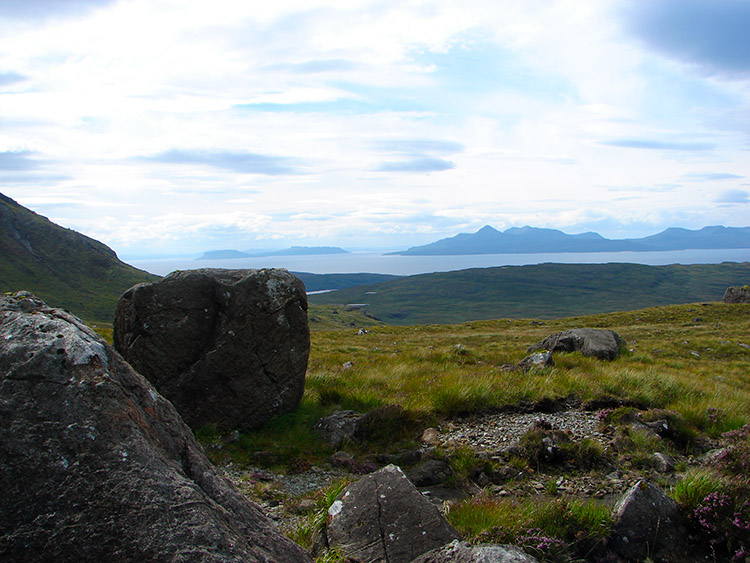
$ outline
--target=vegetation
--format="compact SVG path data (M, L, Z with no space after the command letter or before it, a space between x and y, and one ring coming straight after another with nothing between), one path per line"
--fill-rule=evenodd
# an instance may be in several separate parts
M728 286L745 284L750 276L750 263L724 263L713 265L691 265L649 266L633 264L548 264L475 269L410 276L375 284L360 285L338 291L310 296L311 304L360 304L367 313L389 324L402 325L441 323L460 323L469 320L536 317L549 319L577 315L639 309L652 306L720 300Z
M451 509L448 514L449 521L465 539L477 543L490 543L515 544L532 554L546 561L566 561L587 556L591 551L600 546L608 534L612 523L610 509L600 503L566 498L530 498L519 500L478 495L469 501Z

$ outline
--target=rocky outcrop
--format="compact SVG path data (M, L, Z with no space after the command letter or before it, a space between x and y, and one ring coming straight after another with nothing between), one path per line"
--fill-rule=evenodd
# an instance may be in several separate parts
M12 297L0 296L0 485L0 560L7 562L97 562L168 561L191 562L303 562L312 560L300 547L284 537L264 515L213 468L172 405L88 327L68 313L50 308L30 294L22 293Z
M492 544L472 546L466 542L456 541L424 554L415 559L412 563L538 563L537 559L514 546Z
M389 563L408 563L421 554L458 539L458 534L441 515L436 507L415 488L397 466L390 465L349 486L329 508L326 535L329 546L338 548L350 561L361 562L385 561Z
M215 424L219 430L261 427L269 418L295 409L302 397L310 343L307 319L307 301L303 283L285 270L229 270L204 269L173 273L157 283L136 285L121 297L117 306L114 331L116 349L167 398L173 403L187 424L195 430L206 425Z
M624 494L613 509L614 524L609 541L609 548L619 556L628 561L643 561L649 559L657 561L671 561L682 557L688 537L679 505L655 486L645 481L639 481Z
M746 285L742 286L732 286L727 289L723 297L723 302L728 303L750 303L750 285Z
M626 347L626 342L615 332L610 330L589 328L579 328L562 331L551 335L529 347L526 352L533 352L539 350L547 350L551 352L579 352L585 356L591 356L605 360L613 360L620 354L620 350Z

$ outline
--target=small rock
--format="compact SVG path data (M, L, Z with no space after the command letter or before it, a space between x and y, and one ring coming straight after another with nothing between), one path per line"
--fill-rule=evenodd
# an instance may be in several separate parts
M408 472L407 477L417 487L433 486L441 483L448 479L453 474L449 464L445 461L433 459L429 459L421 463Z
M362 414L351 410L344 410L342 411L337 411L326 417L321 418L316 425L316 429L322 436L326 443L334 447L338 447L346 440L352 439L358 429Z
M240 434L238 430L234 430L228 434L224 437L224 442L226 443L235 444L233 443L238 443L240 439Z
M531 370L532 368L543 369L555 366L554 365L554 361L552 357L552 352L548 351L541 352L535 352L525 357L517 366L520 370L525 372Z
M342 368L346 370L351 369L354 365L355 364L351 361L348 361L343 364L342 363Z
M330 462L334 467L351 468L354 466L355 457L352 454L342 451L338 451L329 457Z
M421 439L421 443L428 445L436 445L439 441L440 436L440 432L435 428L427 428L423 433Z
M656 452L653 457L655 469L661 473L668 473L674 471L674 465L675 467L674 459L670 456L666 454L660 452Z

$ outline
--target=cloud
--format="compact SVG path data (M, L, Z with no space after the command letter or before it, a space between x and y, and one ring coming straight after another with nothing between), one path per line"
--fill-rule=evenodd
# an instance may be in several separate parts
M9 151L7 152L0 152L0 170L5 171L19 172L35 170L39 169L43 165L43 161L36 160L31 156L36 153L29 151Z
M243 174L286 175L303 173L300 167L302 163L296 159L247 152L171 149L157 155L144 158L147 160L165 164L199 165L208 166Z
M302 74L308 74L334 72L345 72L355 70L360 67L355 63L345 59L328 59L326 60L313 60L300 63L279 63L266 66L264 70L279 70Z
M650 0L627 3L625 12L627 28L648 45L665 55L700 67L710 74L719 74L731 78L750 78L750 42L747 37L750 26L750 2L742 0Z
M453 162L437 158L423 157L425 158L416 158L404 161L392 162L383 162L378 166L377 171L394 172L425 172L442 171L454 169L455 165Z
M631 148L653 150L695 151L703 151L715 149L716 145L710 143L698 142L657 141L648 139L637 139L618 139L602 142L603 145L624 148Z
M14 0L0 0L2 8L2 18L7 19L40 20L79 15L100 8L115 4L118 0L24 0L20 1Z
M15 72L0 72L0 86L5 86L17 83L25 80L26 78L25 76Z
M377 150L382 151L395 152L411 154L438 153L447 154L459 152L464 149L464 145L458 142L426 139L396 139L394 140L383 140L373 143L373 147Z
M742 190L726 190L721 193L714 201L718 203L741 204L750 203L750 192Z
M685 181L700 182L713 181L734 180L743 178L744 176L728 173L700 172L692 172L682 176L681 180Z

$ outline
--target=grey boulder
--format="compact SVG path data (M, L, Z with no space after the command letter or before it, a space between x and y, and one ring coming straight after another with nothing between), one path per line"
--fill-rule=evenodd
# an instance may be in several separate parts
M415 559L411 563L538 563L537 559L514 546L489 544L472 546L468 543L456 540L448 544L424 554Z
M614 525L608 541L609 548L622 558L631 561L642 561L648 558L658 561L671 561L682 557L688 538L682 513L678 504L653 485L645 481L641 480L624 493L613 509Z
M529 347L526 352L532 352L540 350L547 350L551 352L579 352L585 356L591 356L605 360L613 360L620 354L620 350L626 347L626 342L616 332L604 329L584 328L577 328L559 332L551 335Z
M132 366L146 377L177 409L192 430L214 424L221 432L238 428L257 428L273 417L293 410L299 403L303 394L310 342L305 288L299 279L282 269L242 270L204 269L174 272L156 283L136 285L123 294L117 304L114 328L115 347Z
M303 562L312 560L301 548L283 536L263 514L214 469L172 405L93 331L67 312L50 308L27 292L11 296L0 296L0 490L0 560L7 562L115 562L150 561L198 562Z
M442 516L436 507L420 493L397 466L389 465L349 486L329 508L326 535L329 546L338 548L348 560L362 563L371 562L408 563L422 554L459 538L458 534Z

